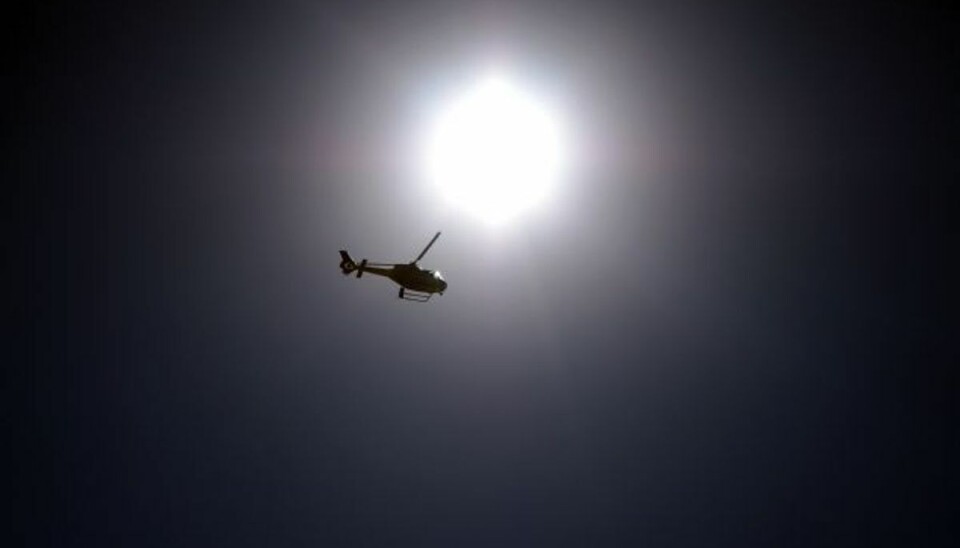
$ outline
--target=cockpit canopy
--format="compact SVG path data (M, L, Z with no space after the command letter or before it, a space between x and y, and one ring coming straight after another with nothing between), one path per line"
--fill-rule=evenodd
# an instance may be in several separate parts
M435 270L437 271L432 271L432 274L435 279L440 280L444 280L444 279L439 270Z

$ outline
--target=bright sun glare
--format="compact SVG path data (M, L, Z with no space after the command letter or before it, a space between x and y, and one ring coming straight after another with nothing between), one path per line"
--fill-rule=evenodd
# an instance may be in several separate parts
M427 176L441 191L450 202L492 224L498 224L539 203L551 190L560 175L563 161L561 131L557 120L549 108L499 76L490 76L480 82L477 86L453 101L442 111L430 129L425 153Z

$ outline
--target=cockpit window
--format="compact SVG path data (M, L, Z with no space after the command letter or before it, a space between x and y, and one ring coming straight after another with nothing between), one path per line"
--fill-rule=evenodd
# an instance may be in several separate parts
M441 280L445 279L441 275L440 271L433 271L433 275L436 279Z

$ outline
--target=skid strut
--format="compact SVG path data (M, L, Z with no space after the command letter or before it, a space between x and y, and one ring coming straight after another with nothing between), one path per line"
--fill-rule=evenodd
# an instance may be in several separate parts
M431 293L421 292L412 290L408 290L402 287L401 287L398 295L400 299L406 300L414 302L425 302L429 301L432 295Z

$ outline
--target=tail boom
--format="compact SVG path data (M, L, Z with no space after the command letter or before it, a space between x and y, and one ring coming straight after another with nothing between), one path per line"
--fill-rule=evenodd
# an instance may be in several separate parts
M346 275L356 272L356 277L359 278L366 273L374 274L387 277L391 277L392 268L386 268L382 265L374 262L371 266L367 266L369 260L365 259L361 260L359 264L350 256L346 250L340 250L341 262L339 266L343 274Z

